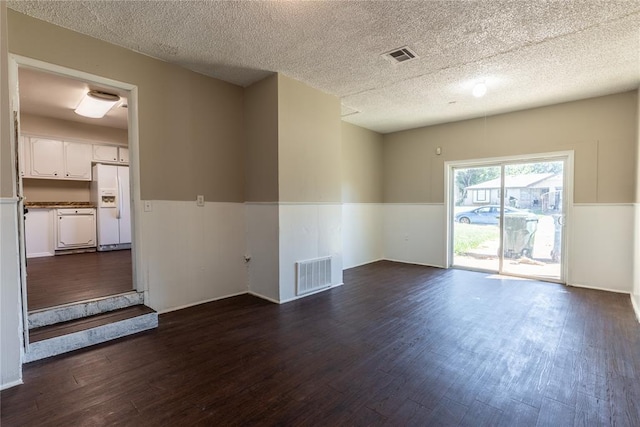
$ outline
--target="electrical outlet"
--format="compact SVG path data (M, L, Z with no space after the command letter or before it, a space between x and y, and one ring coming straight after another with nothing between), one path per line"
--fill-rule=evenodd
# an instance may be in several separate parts
M202 207L204 207L205 204L204 195L197 195L197 206Z
M144 202L144 211L147 212L151 212L152 210L152 202L147 200L145 201Z

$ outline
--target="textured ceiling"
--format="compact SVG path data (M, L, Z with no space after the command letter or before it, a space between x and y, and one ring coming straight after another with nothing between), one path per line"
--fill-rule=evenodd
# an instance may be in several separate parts
M640 79L640 1L490 1L435 1L413 2L383 1L276 1L270 2L218 1L72 1L8 1L9 7L23 13L239 85L246 86L276 71L341 98L344 120L383 133L613 93L639 88ZM384 52L407 45L420 57L403 64L394 64L380 55ZM485 80L489 91L484 98L476 99L471 94L472 85Z

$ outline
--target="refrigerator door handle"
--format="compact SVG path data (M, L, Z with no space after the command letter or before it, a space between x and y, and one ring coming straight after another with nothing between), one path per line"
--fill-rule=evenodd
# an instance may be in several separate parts
M117 209L116 218L119 219L121 218L121 200L122 192L120 179L118 175L116 175L117 191L118 191L116 203L117 205Z

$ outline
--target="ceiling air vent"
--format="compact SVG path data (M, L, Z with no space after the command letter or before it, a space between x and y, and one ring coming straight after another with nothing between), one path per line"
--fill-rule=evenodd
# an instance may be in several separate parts
M382 56L394 63L400 63L409 61L414 59L418 57L416 53L409 48L410 47L405 46L382 54Z

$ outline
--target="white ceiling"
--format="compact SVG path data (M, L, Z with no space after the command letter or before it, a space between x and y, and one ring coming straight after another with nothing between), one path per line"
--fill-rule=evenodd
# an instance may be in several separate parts
M269 2L219 1L8 1L9 7L25 14L246 87L274 70L341 98L344 120L383 133L619 92L638 88L640 81L640 1L485 1L461 1L275 1ZM407 45L420 57L404 64L394 64L382 57L382 53ZM489 91L484 98L476 99L470 94L473 84L485 80Z
M124 93L113 88L93 84L89 84L82 81L26 68L20 68L18 76L20 104L20 112L41 116L102 126L127 129L127 109L121 107L127 103ZM85 94L91 89L104 91L116 94L121 96L121 102L115 106L102 118L98 119L79 116L73 112Z

